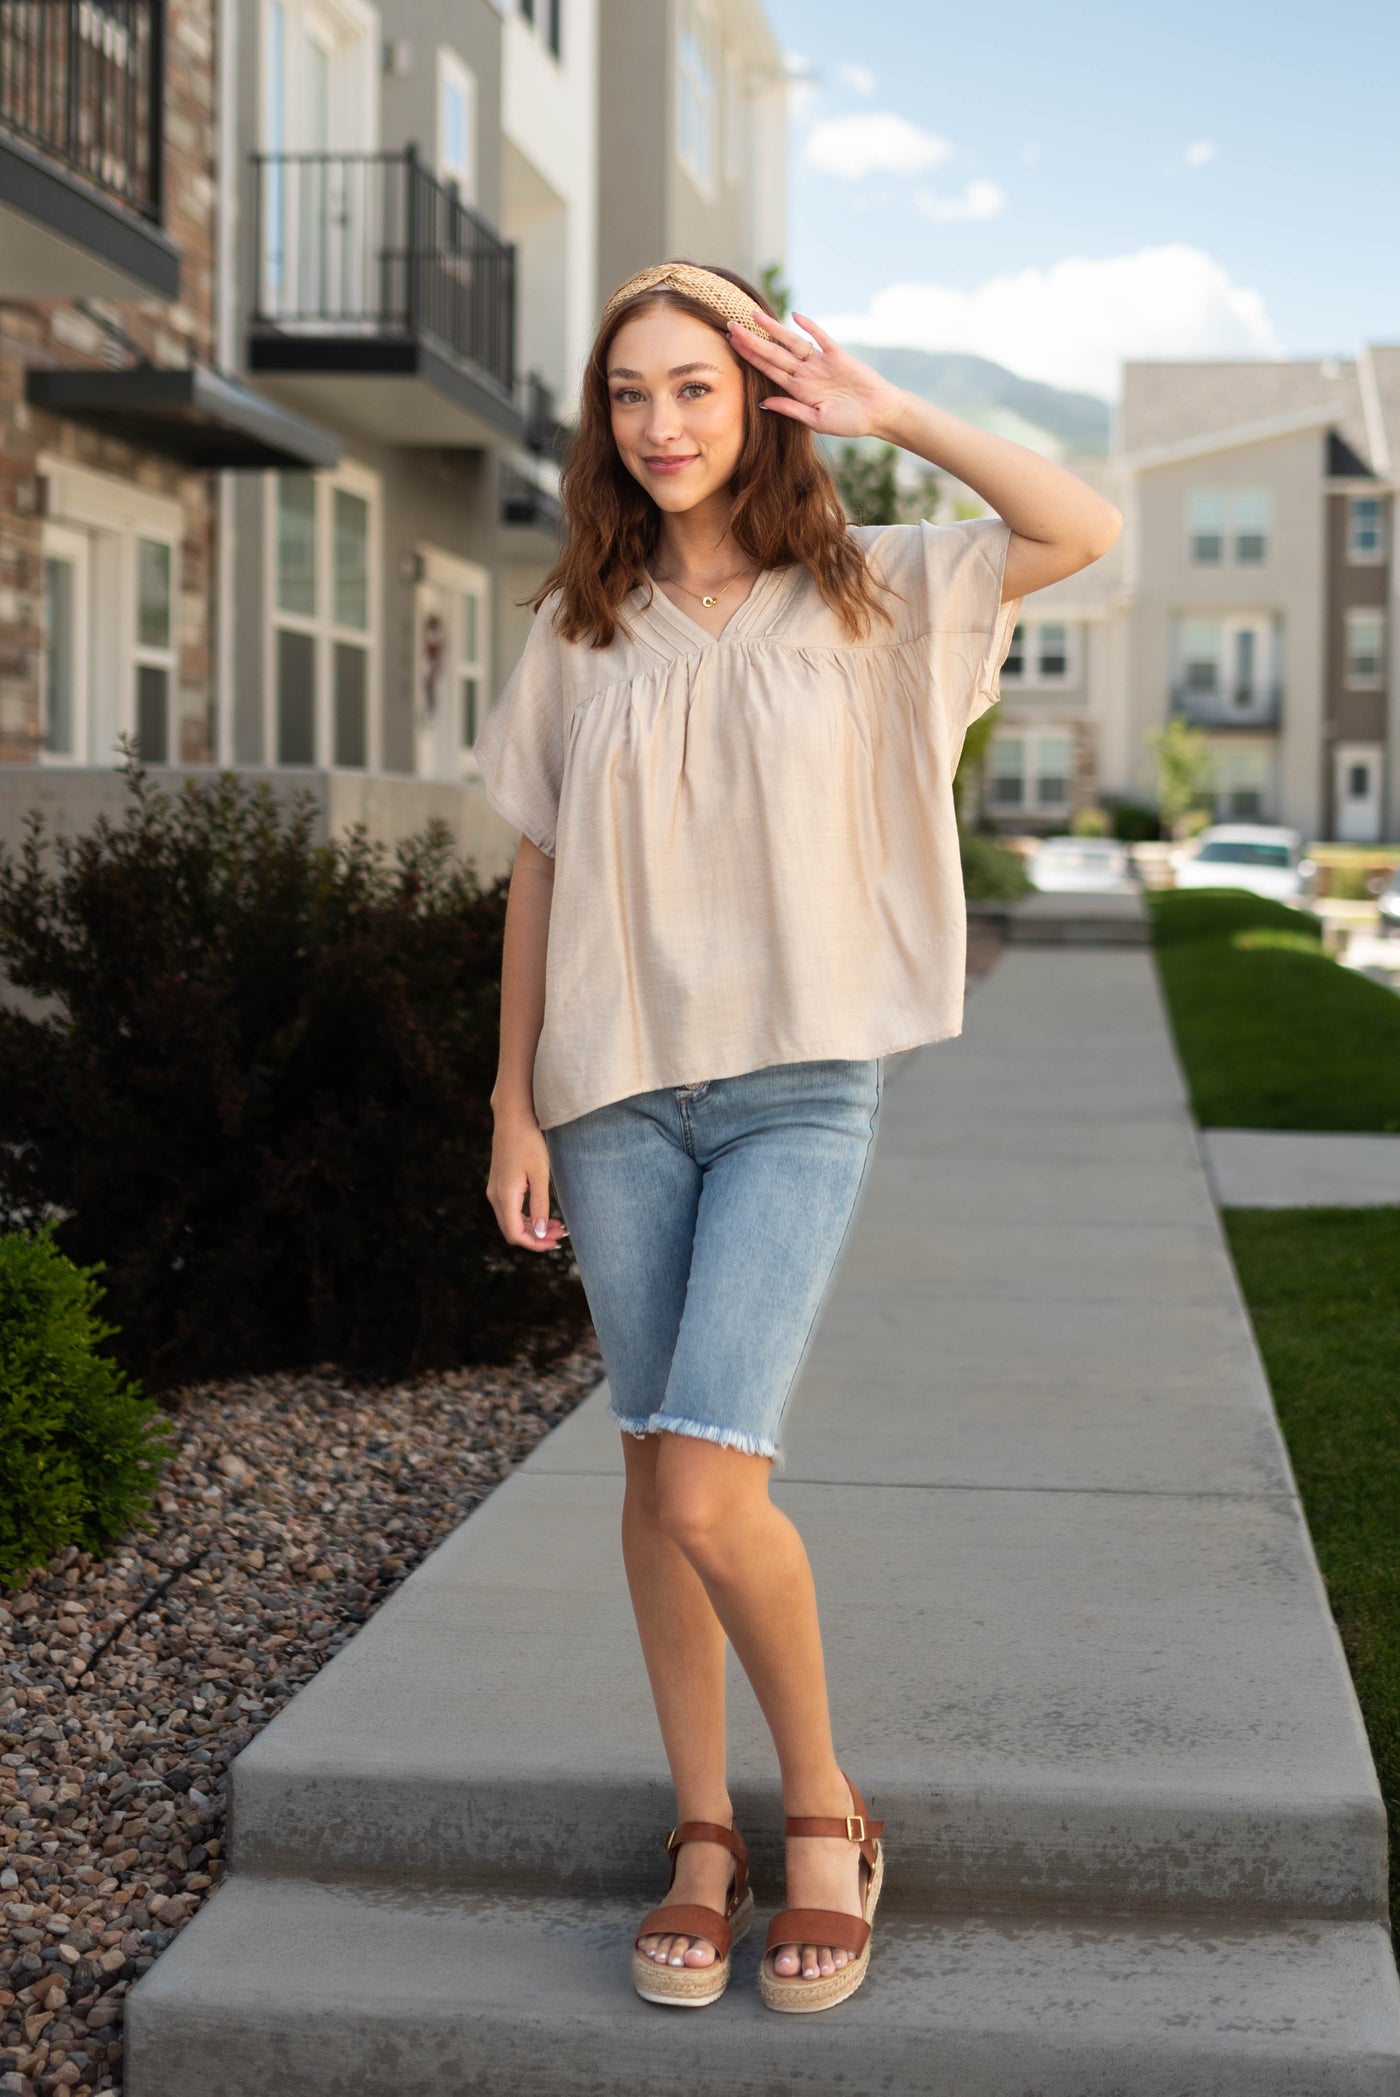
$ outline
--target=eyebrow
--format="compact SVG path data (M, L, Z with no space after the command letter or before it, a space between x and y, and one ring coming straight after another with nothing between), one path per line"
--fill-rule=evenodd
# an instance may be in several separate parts
M672 368L666 376L674 378L701 371L718 372L719 367L702 361L686 363ZM611 367L607 376L628 379L641 379L643 374L633 369L621 367Z

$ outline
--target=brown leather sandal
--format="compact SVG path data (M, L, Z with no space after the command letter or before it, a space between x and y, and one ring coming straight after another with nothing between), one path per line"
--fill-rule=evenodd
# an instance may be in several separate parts
M730 1947L747 1933L754 1920L754 1895L748 1883L748 1850L736 1829L702 1821L686 1821L671 1830L665 1844L672 1861L668 1891L675 1881L678 1850L683 1843L700 1840L721 1844L733 1853L736 1864L725 1912L695 1904L661 1905L645 1917L634 1940L633 1977L637 1992L644 2000L669 2006L701 2006L720 1999L730 1981ZM640 1947L643 1936L681 1933L711 1942L718 1956L708 1967L671 1967L644 1956Z
M848 1817L787 1816L784 1828L787 1835L833 1837L855 1842L860 1847L863 1913L858 1917L836 1911L789 1908L778 1913L770 1922L760 1974L760 1991L767 2007L788 2013L824 2010L849 1997L860 1987L869 1966L871 1923L882 1887L884 1868L883 1821L870 1818L857 1786L847 1777L856 1812ZM845 1966L824 1977L778 1976L771 1963L781 1948L811 1944L846 1950L853 1955Z

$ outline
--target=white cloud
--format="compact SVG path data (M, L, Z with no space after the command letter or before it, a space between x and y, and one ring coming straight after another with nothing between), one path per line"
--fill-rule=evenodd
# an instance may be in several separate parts
M808 136L803 153L807 166L852 181L874 173L917 175L946 162L955 151L949 140L927 131L895 113L871 111L835 117L816 124Z
M930 282L898 281L876 294L865 311L815 316L840 341L968 351L986 356L1022 375L1107 396L1117 393L1124 358L1277 357L1283 353L1259 294L1236 284L1221 265L1203 251L1178 243L1102 259L1068 257L1048 268L1031 268L991 279L970 291Z
M795 121L803 118L818 100L820 75L806 58L797 53L784 53L783 66L787 81L787 105L790 118Z
M839 66L838 74L843 83L855 93L864 97L870 97L875 93L877 85L876 77L872 70L863 64L848 61Z
M923 188L914 190L912 198L915 207L922 215L936 223L986 220L999 215L1005 208L1007 201L1006 193L994 182L984 179L972 179L956 196L941 196Z
M1213 141L1203 139L1190 142L1184 150L1184 158L1187 165L1194 168L1206 165L1216 156L1217 148Z

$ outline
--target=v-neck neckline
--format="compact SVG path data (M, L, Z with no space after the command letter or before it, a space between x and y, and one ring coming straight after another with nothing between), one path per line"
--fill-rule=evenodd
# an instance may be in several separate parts
M658 583L652 582L650 603L640 599L647 584L637 584L638 610L643 617L650 614L659 616L664 623L669 620L684 639L696 639L708 647L736 638L748 629L759 612L764 609L779 584L792 573L792 568L780 567L762 571L755 580L747 596L735 610L718 633L713 633L693 619L665 593Z

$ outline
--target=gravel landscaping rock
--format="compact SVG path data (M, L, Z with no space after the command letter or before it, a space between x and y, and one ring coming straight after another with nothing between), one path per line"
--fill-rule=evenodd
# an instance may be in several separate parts
M593 1334L541 1376L526 1366L462 1371L392 1386L355 1384L333 1371L251 1378L189 1389L172 1408L178 1434L148 1530L132 1534L100 1562L71 1547L0 1603L0 2097L76 2096L121 2088L122 1999L218 1882L223 1861L225 1780L229 1760L344 1643L412 1569L602 1377L601 1358Z

